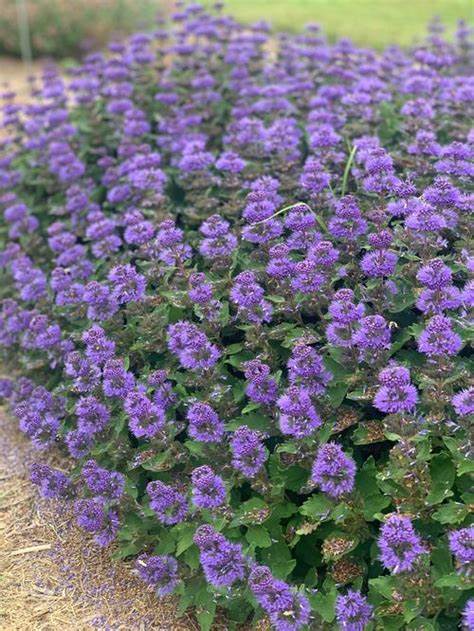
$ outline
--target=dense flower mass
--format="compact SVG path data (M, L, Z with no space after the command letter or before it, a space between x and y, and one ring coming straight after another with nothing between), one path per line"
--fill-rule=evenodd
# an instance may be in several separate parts
M242 26L215 6L210 10L180 1L170 21L89 56L66 77L48 66L26 106L4 89L0 153L0 345L5 377L0 380L0 393L36 449L61 446L78 462L67 472L33 464L31 478L45 497L72 501L76 521L99 545L118 544L123 555L136 557L136 571L160 596L176 590L207 629L216 610L228 616L230 629L265 616L276 630L394 628L472 628L473 608L464 591L472 572L472 527L469 519L474 393L470 382L474 257L469 239L473 167L473 49L470 30L464 23L449 41L435 21L426 39L410 50L360 48L345 39L330 44L315 24L299 34L273 34L266 23Z

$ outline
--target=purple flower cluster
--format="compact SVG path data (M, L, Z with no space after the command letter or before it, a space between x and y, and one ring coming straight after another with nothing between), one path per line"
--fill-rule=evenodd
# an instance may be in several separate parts
M178 574L178 566L176 560L172 557L168 555L157 556L149 555L141 555L137 560L135 564L136 569L141 579L156 590L156 593L160 596L168 595L174 591L179 581Z
M272 404L276 399L278 390L278 386L274 378L270 377L270 367L258 360L251 360L244 365L245 372L244 373L247 380L246 390L245 391L247 395L253 402L268 405Z
M353 491L356 468L355 462L343 452L342 448L337 443L327 443L319 448L314 462L312 468L311 477L311 481L320 488L323 492L336 499Z
M254 431L244 425L238 428L233 434L231 439L232 461L232 466L246 477L251 478L257 475L262 468L267 456L262 440L258 432Z
M211 369L216 363L220 356L220 352L216 345L210 342L204 333L201 331L192 323L183 321L169 326L168 331L168 347L170 351L178 357L181 365L184 369L199 371L205 371Z
M411 520L407 517L399 515L392 515L387 520L382 527L378 541L381 560L384 566L394 574L412 571L420 556L427 552L419 536L414 529Z
M72 495L73 490L70 479L62 472L45 465L35 463L31 466L30 475L30 479L39 489L42 496L49 499L54 498L66 498Z
M364 631L373 616L373 607L369 604L364 596L359 592L350 589L347 594L338 596L336 603L336 618L341 631Z
M237 581L241 581L244 577L246 564L242 553L242 549L240 545L229 541L220 533L215 531L213 527L209 525L202 525L196 531L194 537L194 543L198 546L200 555L200 561L207 580L210 584L218 588L230 586Z
M188 511L188 505L186 497L173 487L158 480L150 482L147 486L147 493L150 498L150 506L155 513L159 521L166 525L173 525L179 523L185 519Z
M226 489L222 478L214 473L210 466L204 465L193 470L191 474L192 492L192 500L196 507L203 509L215 509L221 506L225 503L226 495Z
M310 619L311 607L307 598L283 581L273 577L270 568L263 566L255 566L250 573L248 581L249 586L257 601L267 614L274 628L278 631L297 631L307 625Z
M461 572L471 575L474 569L474 527L471 526L449 533L449 546L451 551L455 558Z
M409 370L401 366L393 365L382 370L378 377L380 386L375 395L374 400L374 406L381 411L387 413L392 413L409 412L413 411L418 399L417 389L410 382L410 375Z

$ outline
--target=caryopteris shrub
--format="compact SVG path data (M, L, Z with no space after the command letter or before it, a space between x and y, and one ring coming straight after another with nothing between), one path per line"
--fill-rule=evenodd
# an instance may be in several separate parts
M304 629L418 629L444 631L474 624L467 590L473 567L469 448L474 392L469 386L469 311L473 298L469 244L470 179L473 175L471 47L463 25L454 44L445 42L436 28L422 45L407 53L393 47L380 54L342 41L328 46L316 26L299 35L272 39L265 23L243 28L230 18L189 5L173 17L174 26L110 45L108 53L90 55L67 83L51 70L30 106L18 107L7 94L4 110L7 131L0 170L3 242L0 335L6 367L15 377L0 384L22 428L38 449L63 444L78 465L66 474L36 465L31 475L45 495L73 501L78 523L102 546L115 541L122 557L137 557L137 571L159 594L178 593L182 608L195 606L202 629L210 629L216 610L225 609L228 628L266 616L278 631Z

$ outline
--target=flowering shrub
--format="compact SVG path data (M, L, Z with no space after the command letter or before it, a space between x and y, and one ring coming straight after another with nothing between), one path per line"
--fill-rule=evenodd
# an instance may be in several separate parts
M78 522L101 546L116 540L121 557L137 556L137 573L160 594L178 593L183 609L194 606L202 629L210 629L217 607L225 609L230 626L266 616L278 631L312 628L455 629L463 614L466 628L473 629L473 608L466 591L473 566L473 535L469 520L469 421L474 409L474 391L469 385L469 312L473 295L468 237L469 179L473 175L471 117L473 82L466 72L471 51L467 30L461 25L455 45L445 42L437 31L410 54L393 48L378 54L343 41L329 46L315 26L270 48L265 23L244 29L231 19L191 5L174 16L174 26L110 45L109 55L90 55L67 84L50 69L34 104L21 108L5 93L4 122L9 135L3 140L0 179L3 190L1 343L7 368L18 376L0 382L19 423L39 450L60 443L79 464L68 473L35 465L31 476L45 495L73 501Z

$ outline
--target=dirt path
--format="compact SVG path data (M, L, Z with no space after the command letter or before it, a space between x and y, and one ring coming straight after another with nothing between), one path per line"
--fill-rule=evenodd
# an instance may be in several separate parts
M132 572L132 564L111 560L111 551L98 548L75 526L69 509L61 505L41 500L29 480L29 467L31 462L40 460L61 468L66 463L53 455L38 458L38 452L32 450L28 441L18 431L11 420L0 409L0 631L85 631L93 629L139 631L189 631L199 628L191 618L177 619L173 598L157 599Z
M18 59L0 56L0 86L3 90L6 84L22 99L29 96L29 90L28 77L32 75L39 76L45 64L44 60L34 61L28 66Z

